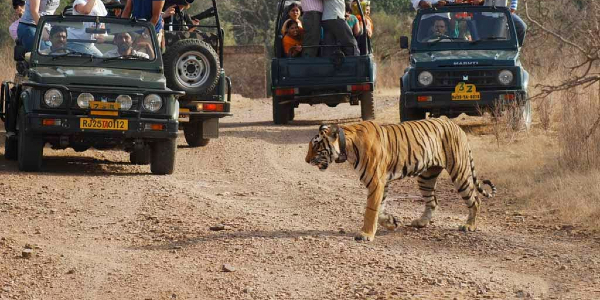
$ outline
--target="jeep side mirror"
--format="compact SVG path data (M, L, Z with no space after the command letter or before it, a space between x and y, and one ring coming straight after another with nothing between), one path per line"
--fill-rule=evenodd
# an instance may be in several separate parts
M408 49L409 47L409 41L407 36L401 36L400 39L400 48L403 49Z

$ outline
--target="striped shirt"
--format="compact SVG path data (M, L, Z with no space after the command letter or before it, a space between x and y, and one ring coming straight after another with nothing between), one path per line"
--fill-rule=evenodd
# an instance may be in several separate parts
M312 11L323 12L323 0L301 0L301 5L303 12Z

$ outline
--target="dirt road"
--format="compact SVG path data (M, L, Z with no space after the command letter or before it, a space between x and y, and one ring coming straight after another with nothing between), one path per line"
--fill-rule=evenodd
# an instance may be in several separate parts
M342 105L336 109L302 106L296 113L296 121L288 126L272 126L270 101L245 99L236 97L233 110L236 116L222 120L221 137L203 148L187 148L183 139L179 140L176 173L170 176L151 176L148 166L130 166L127 153L91 151L83 153L45 149L43 173L19 173L15 163L0 158L0 299L420 299L526 298L561 299L600 299L600 235L573 228L549 223L539 216L520 213L513 208L510 187L499 187L500 197L484 201L479 231L472 233L460 233L457 229L468 212L446 178L441 180L438 191L441 206L431 226L420 230L403 226L393 233L381 229L373 243L354 242L353 236L361 226L366 194L349 165L335 165L325 172L320 172L303 161L308 141L315 133L321 120L337 121L326 117L335 114L344 122L358 121L359 106ZM415 181L411 179L392 183L388 209L406 225L423 210ZM376 97L379 121L398 121L396 97L389 95ZM21 258L26 245L34 249L31 258Z

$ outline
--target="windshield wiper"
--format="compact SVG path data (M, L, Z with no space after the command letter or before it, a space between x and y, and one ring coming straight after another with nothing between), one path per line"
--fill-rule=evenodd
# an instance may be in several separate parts
M56 59L68 56L87 57L92 58L92 60L95 56L91 54L87 53L80 52L72 50L68 50L69 52L58 54L60 55L52 55L50 52L49 56L50 54L52 56L52 60L56 60Z
M465 39L463 38L453 37L445 36L441 36L431 41L428 41L427 44L430 45L434 45L438 43L443 40L447 40L454 41L458 40L465 41Z
M104 58L103 61L109 61L113 60L126 59L145 60L150 60L147 58L131 54L128 55L125 55L113 57Z
M501 40L507 40L507 38L505 37L495 36L492 36L488 37L472 41L473 44L478 43L482 41L486 41Z

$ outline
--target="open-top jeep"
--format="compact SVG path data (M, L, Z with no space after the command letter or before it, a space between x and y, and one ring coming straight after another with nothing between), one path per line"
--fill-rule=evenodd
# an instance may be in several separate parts
M230 111L231 95L231 79L224 74L223 61L224 33L221 27L216 0L212 0L208 8L199 14L188 17L176 7L176 15L164 24L164 36L166 44L166 50L163 56L168 87L174 90L184 91L186 95L179 98L180 106L180 122L188 145L194 147L207 145L210 138L217 138L219 130L219 119L231 115ZM193 0L169 0L168 4L182 4L194 2ZM196 20L200 24L193 24Z
M84 151L92 147L100 150L117 148L130 152L131 162L135 164L150 164L152 173L159 174L171 174L174 170L179 109L177 97L184 93L167 89L162 60L153 25L149 22L106 17L72 16L45 16L40 19L33 51L27 55L21 46L15 47L15 57L19 74L14 82L3 82L0 100L0 112L6 128L5 157L10 160L18 160L19 169L25 171L36 171L41 169L44 145L48 143L55 149L72 148L76 151ZM139 38L150 44L145 52L132 49ZM49 38L44 37L49 30Z
M279 4L278 13L275 25L274 57L271 64L273 120L275 124L286 124L295 118L294 109L301 104L325 104L333 108L341 103L349 103L353 105L361 104L361 115L364 120L375 119L374 95L376 67L372 51L370 38L367 37L365 23L363 22L362 35L358 37L358 44L361 55L355 56L345 56L339 45L318 45L319 52L328 47L337 49L331 57L286 57L282 45L282 41L284 37L281 33L281 29L287 18L289 5L299 1L281 0ZM363 16L362 7L358 5L359 13Z
M481 115L485 110L498 113L498 108L515 107L523 124L529 128L531 121L531 105L527 97L529 76L519 61L519 48L514 24L509 10L505 7L462 5L449 5L439 8L419 10L413 23L411 43L409 47L408 37L401 37L401 47L410 49L410 64L401 79L400 108L400 121L416 120L425 118L428 111L431 116L445 115L449 117L455 117L462 113L470 115Z

